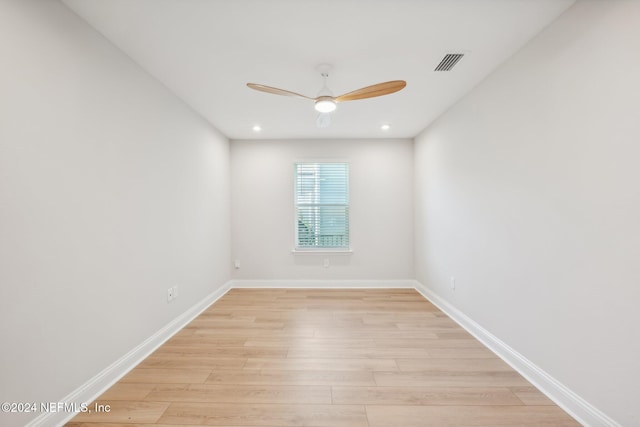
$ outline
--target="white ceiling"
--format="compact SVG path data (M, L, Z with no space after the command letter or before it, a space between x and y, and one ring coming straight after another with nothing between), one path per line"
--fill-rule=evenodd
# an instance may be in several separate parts
M570 6L573 0L64 0L67 5L231 139L320 138L354 138L413 137ZM380 82L399 79L407 80L407 87L400 92L383 97L342 103L333 114L331 127L323 129L315 127L316 114L311 101L256 92L244 86L248 81L277 87L315 97L323 82L315 69L319 63L330 63L334 67L329 79L329 88L337 95ZM467 53L451 72L433 72L435 67L447 52ZM382 123L391 123L391 130L380 131ZM251 130L256 123L264 129L258 134Z

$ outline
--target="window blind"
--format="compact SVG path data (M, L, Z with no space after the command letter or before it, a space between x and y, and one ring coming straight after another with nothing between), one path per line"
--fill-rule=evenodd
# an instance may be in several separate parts
M296 227L296 247L301 249L324 248L349 248L349 168L347 163L295 163L295 206L297 222Z

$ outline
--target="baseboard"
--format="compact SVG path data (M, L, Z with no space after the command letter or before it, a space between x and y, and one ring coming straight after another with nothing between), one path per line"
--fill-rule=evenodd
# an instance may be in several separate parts
M58 401L73 404L74 402L78 407L83 403L90 403L103 393L165 342L226 293L230 288L230 282L228 282L193 306L129 352L72 392ZM28 423L25 427L56 426L62 426L77 414L72 412L50 412L43 413Z
M420 283L416 282L416 290L487 347L535 386L548 397L584 426L597 427L620 427L622 426L583 399L529 360L478 324L448 302Z
M400 279L398 280L231 280L231 288L289 288L312 289L316 288L327 289L337 288L344 289L373 288L414 289L417 281L409 279Z

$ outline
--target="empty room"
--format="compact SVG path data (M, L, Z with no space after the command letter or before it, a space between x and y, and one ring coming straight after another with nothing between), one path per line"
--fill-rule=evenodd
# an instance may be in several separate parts
M627 0L0 0L0 425L9 427L240 426L249 427L640 426L640 313L640 141L640 1Z

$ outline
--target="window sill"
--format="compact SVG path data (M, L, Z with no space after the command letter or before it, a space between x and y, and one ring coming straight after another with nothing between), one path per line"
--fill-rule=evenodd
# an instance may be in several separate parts
M330 255L328 254L337 255L351 255L354 251L351 249L330 249L326 248L320 249L303 249L295 248L290 252L294 255Z

